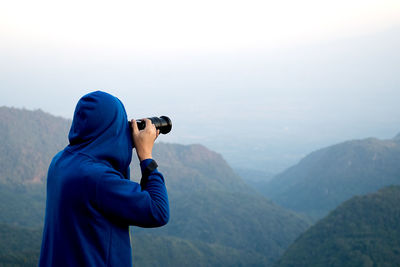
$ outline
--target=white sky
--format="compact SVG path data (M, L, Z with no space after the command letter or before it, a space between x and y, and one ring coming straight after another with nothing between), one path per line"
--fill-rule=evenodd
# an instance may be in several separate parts
M231 163L276 166L273 171L294 162L306 153L323 146L348 139L376 136L382 138L393 136L400 131L400 109L398 103L400 96L400 0L340 0L224 1L214 0L192 1L96 1L14 0L0 2L0 105L42 109L53 114L71 118L76 103L82 95L95 89L105 90L117 96L123 101L130 116L136 118L155 115L170 115L174 124L173 132L161 140L183 143L201 143L222 153Z
M27 1L12 0L14 1L2 1L0 11L0 33L11 44L22 42L46 46L67 46L84 48L97 47L122 49L121 53L132 52L142 52L155 53L212 50L226 51L250 48L261 49L327 40L373 32L399 24L400 0L338 0L334 1L318 0L285 0L281 1L253 0L212 0L192 1L188 0L134 1L84 1L80 0L64 1L45 0Z

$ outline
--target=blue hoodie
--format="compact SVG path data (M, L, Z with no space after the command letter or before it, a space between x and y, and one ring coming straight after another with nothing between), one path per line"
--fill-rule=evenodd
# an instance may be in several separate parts
M132 259L129 232L129 225L144 227L157 227L167 224L169 217L169 204L163 175L156 169L142 178L141 185L129 180L129 166L132 156L132 140L129 124L124 106L116 97L100 91L96 91L82 97L77 104L69 136L70 144L53 158L48 171L47 186L46 212L39 266L132 266ZM148 159L139 163L143 174L146 167L152 160Z

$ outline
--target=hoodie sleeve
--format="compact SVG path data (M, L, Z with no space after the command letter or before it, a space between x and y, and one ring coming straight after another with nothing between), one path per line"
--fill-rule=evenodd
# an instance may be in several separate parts
M169 202L163 176L157 169L149 174L145 187L142 188L138 183L125 179L117 172L110 170L104 173L97 185L96 192L96 201L102 213L106 216L113 220L131 225L142 227L157 227L165 225L169 219ZM142 171L145 164L141 164Z

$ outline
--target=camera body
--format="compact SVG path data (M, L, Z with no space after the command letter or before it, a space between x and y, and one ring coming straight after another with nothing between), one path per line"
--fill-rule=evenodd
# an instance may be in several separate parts
M156 129L160 130L160 133L165 134L169 133L171 131L172 127L172 122L169 117L165 116L162 116L158 117L149 117L148 119L155 125ZM146 126L146 124L144 120L139 120L135 121L137 122L138 129L141 130L145 128Z

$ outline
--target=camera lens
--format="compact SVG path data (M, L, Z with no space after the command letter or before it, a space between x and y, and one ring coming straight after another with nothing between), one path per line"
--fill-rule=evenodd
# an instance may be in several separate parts
M169 117L165 116L160 116L162 117L152 117L148 118L152 123L153 124L155 125L156 129L160 130L160 133L165 134L169 133L171 131L172 127L172 123ZM137 125L139 130L141 130L145 128L146 124L144 120L137 120Z

